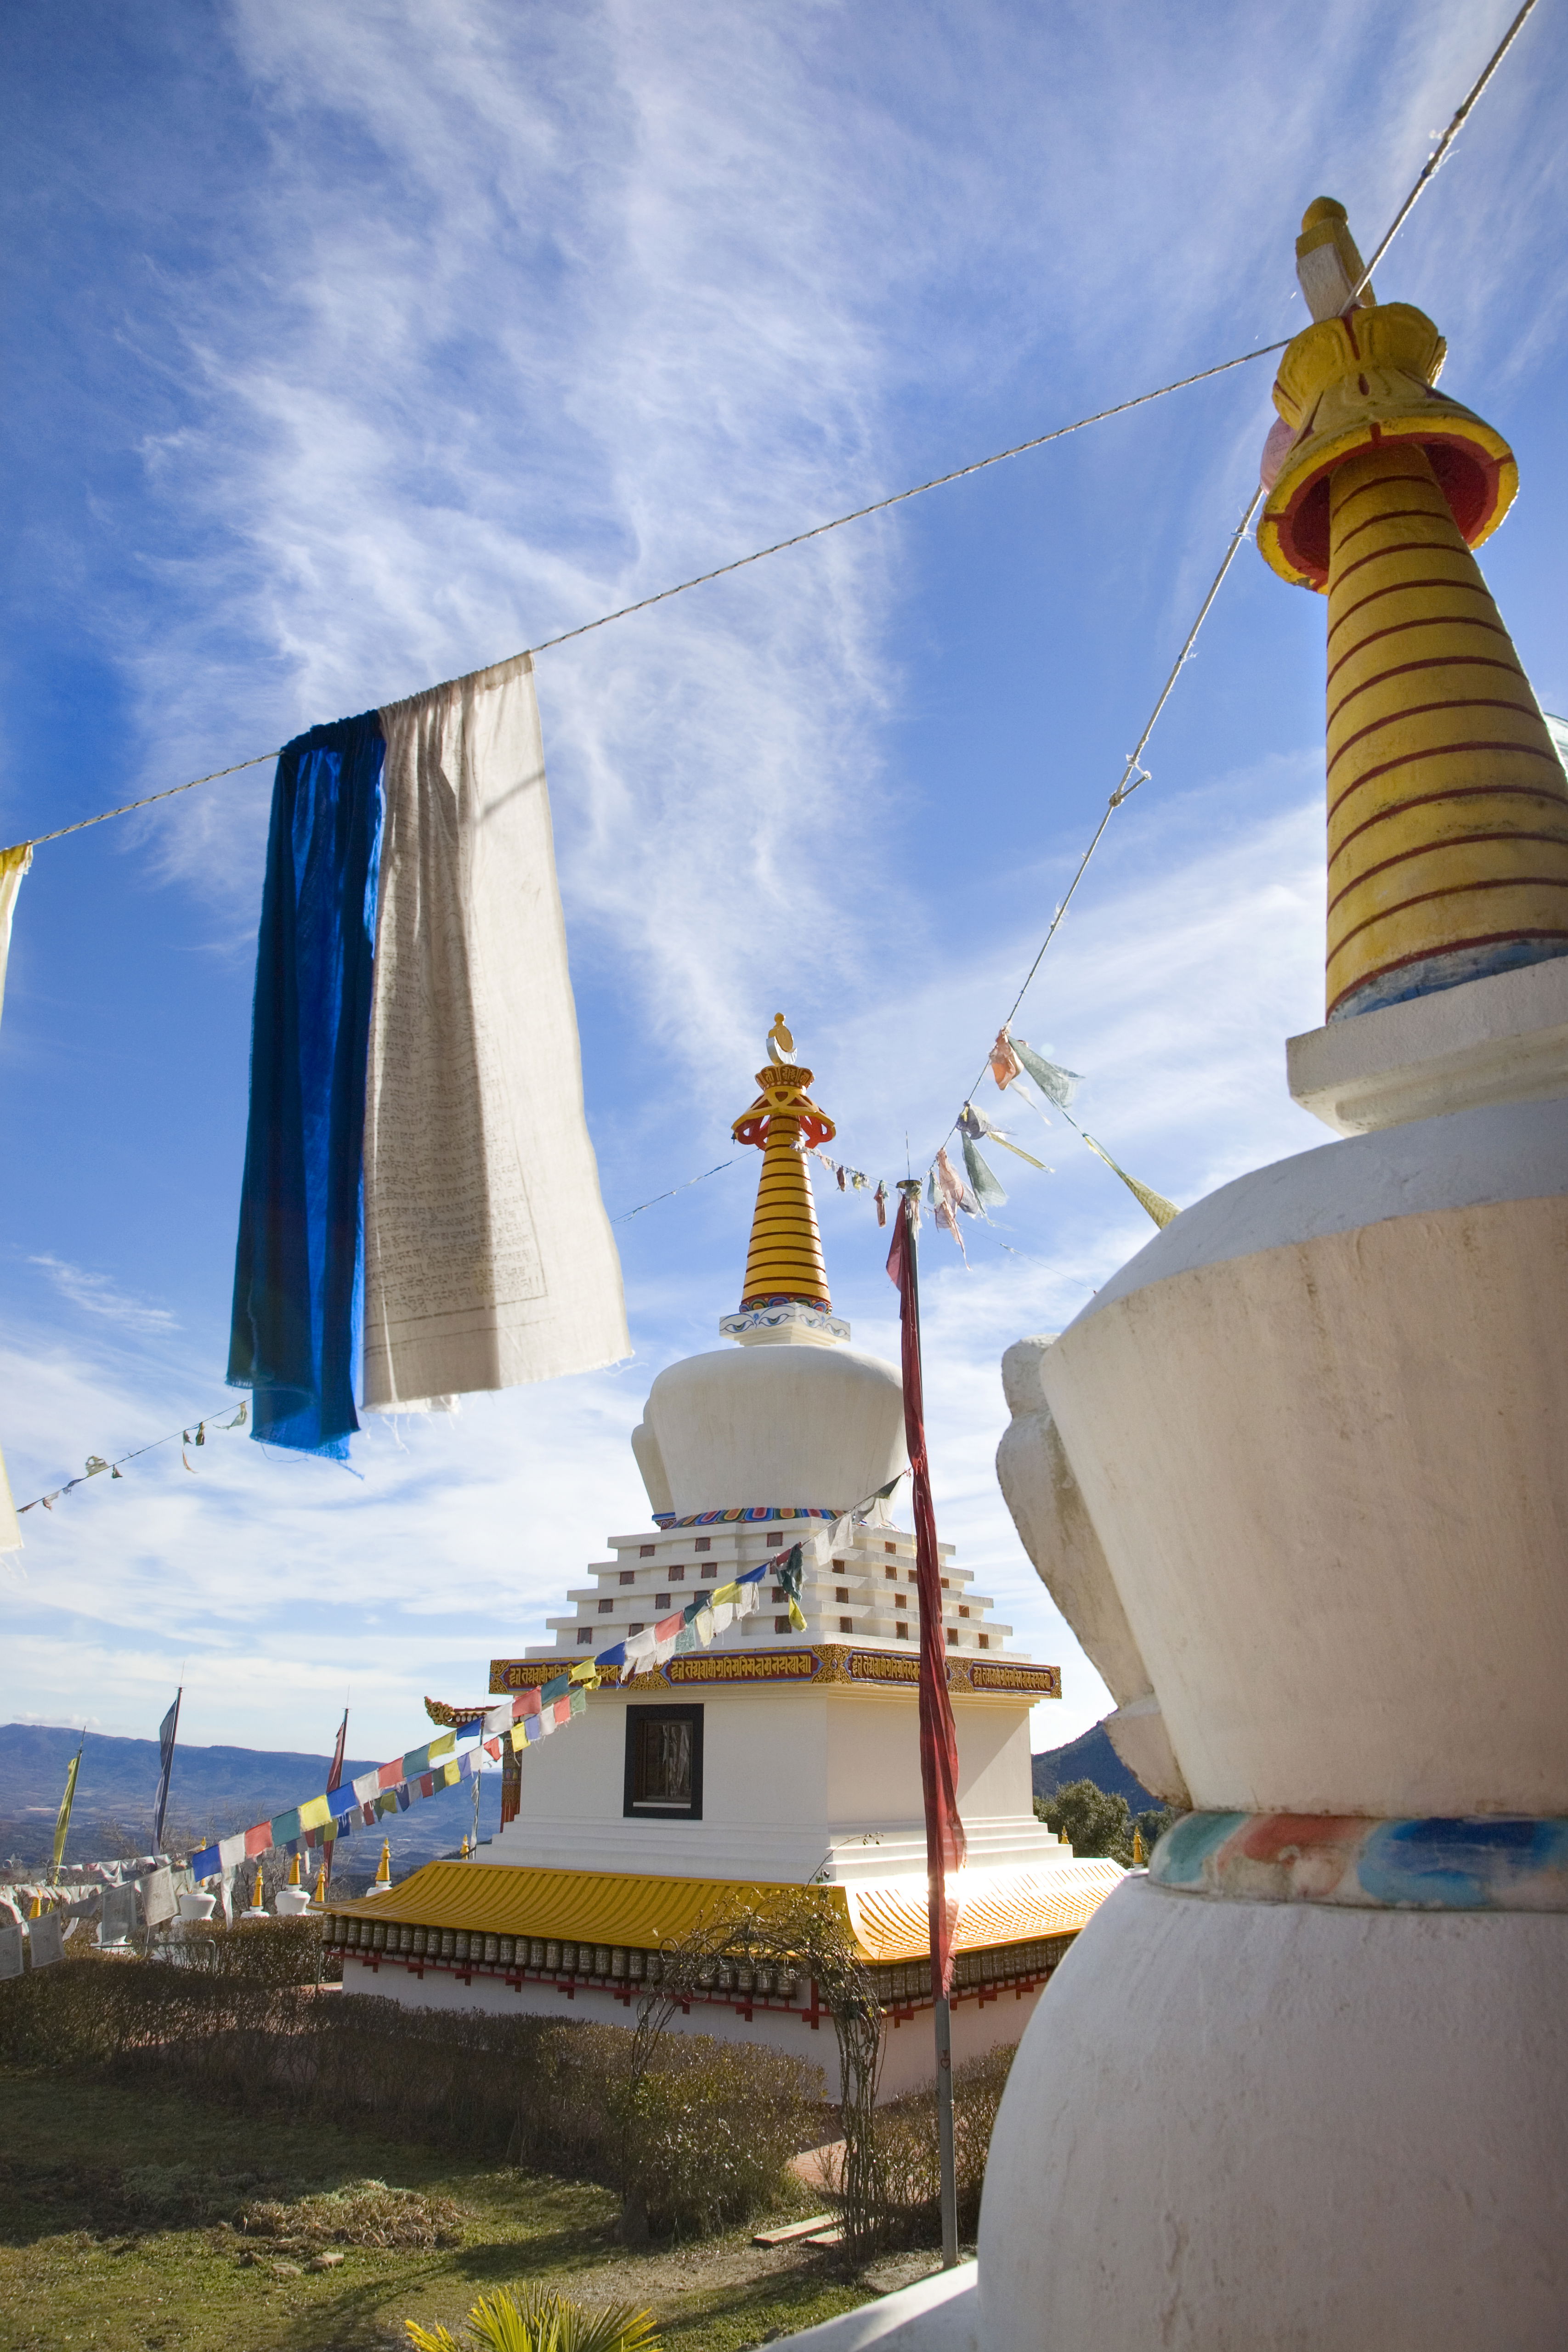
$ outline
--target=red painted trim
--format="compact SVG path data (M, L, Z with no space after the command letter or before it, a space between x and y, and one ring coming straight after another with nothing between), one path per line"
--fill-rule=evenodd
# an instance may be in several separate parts
M1407 706L1366 724L1347 737L1327 764L1327 773L1331 773L1333 768L1351 748L1373 734L1404 719L1441 710L1480 709L1502 709L1521 712L1531 719L1537 715L1533 698L1529 706L1523 706L1506 698L1460 696L1422 705ZM1439 745L1431 748L1435 754L1447 747Z
M1432 578L1409 581L1398 581L1369 593L1349 607L1330 625L1327 641L1331 645L1334 635L1346 620L1368 604L1389 595L1423 589L1441 587L1479 593L1490 600L1490 592L1483 579Z
M1435 669L1481 667L1499 669L1519 677L1529 688L1516 661L1507 662L1482 655L1447 655L1415 659L1390 667L1348 689L1338 702L1328 712L1326 725L1331 730L1351 701L1397 677ZM1334 758L1342 756L1343 746Z
M1378 777L1415 761L1480 751L1513 752L1548 761L1561 772L1561 764L1553 751L1515 743L1483 740L1468 740L1463 742L1446 745L1436 750L1412 752L1367 770L1347 785L1338 800L1331 803L1327 813L1331 824L1339 808L1357 791Z
M1337 510L1336 520L1343 515L1357 499L1382 490L1395 482L1409 481L1435 487L1434 478L1427 474L1379 476L1346 494Z
M1330 1016L1342 1003L1389 973L1433 960L1436 956L1447 956L1483 947L1534 939L1568 940L1568 930L1529 929L1473 937L1446 943L1442 948L1418 950L1366 971L1341 991L1327 1005Z
M1456 555L1468 554L1468 551L1463 547L1458 550L1430 541L1412 541L1373 551L1337 572L1331 589L1338 590L1352 574L1367 564L1393 555L1418 551L1422 552L1447 551Z
M1407 848L1363 869L1329 899L1327 912L1331 915L1342 899L1371 878L1413 858L1495 842L1533 842L1550 845L1568 853L1568 838L1562 835L1513 832L1463 834ZM1551 881L1552 877L1535 876L1509 877L1523 886L1539 881ZM1458 887L1468 888L1500 886L1496 883L1474 881Z
M1511 644L1508 630L1500 623L1479 616L1440 614L1414 617L1369 633L1338 656L1326 673L1325 688L1331 685L1339 669L1371 645L1389 636L1416 628L1458 626L1479 628L1501 635ZM1464 659L1468 657L1461 655L1450 658Z
M1550 805L1568 806L1568 793L1543 792L1524 784L1509 784L1462 786L1398 803L1365 820L1348 834L1329 856L1330 873L1352 841L1377 824L1401 815L1414 808L1447 801L1510 795Z
M1437 485L1434 482L1432 486L1437 504L1434 509L1390 509L1366 519L1342 536L1332 551L1334 555L1341 554L1354 538L1381 524L1401 520L1419 519L1439 520L1453 530L1458 528Z
M1417 905L1476 891L1534 887L1558 887L1568 891L1568 877L1530 877L1472 881L1423 892L1372 915L1348 931L1330 952L1326 961L1331 964L1356 937L1375 922L1388 919ZM1505 941L1515 937L1559 936L1555 930L1542 932L1510 931L1484 936L1483 943ZM1457 952L1457 943L1443 942L1416 952L1410 960L1418 961L1431 956Z

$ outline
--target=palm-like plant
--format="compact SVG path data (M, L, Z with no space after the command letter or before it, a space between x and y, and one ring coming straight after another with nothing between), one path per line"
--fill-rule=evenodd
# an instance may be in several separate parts
M521 2304L505 2291L478 2300L467 2316L462 2336L455 2337L444 2325L429 2331L408 2320L405 2329L417 2352L661 2352L653 2313L626 2302L593 2310L537 2283L527 2290Z

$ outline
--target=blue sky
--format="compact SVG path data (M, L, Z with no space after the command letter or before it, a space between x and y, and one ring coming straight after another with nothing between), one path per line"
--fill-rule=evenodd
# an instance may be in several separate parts
M509 5L458 0L54 6L19 0L2 23L11 322L1 836L21 839L489 661L759 544L1299 327L1291 242L1306 203L1336 193L1369 252L1511 12L1510 0L1320 6L1101 5ZM787 1011L850 1161L889 1178L928 1160L972 1082L1248 494L1270 413L1266 361L542 656L537 670L594 1132L612 1214L726 1158L773 1012ZM392 1752L417 1736L423 1694L468 1699L646 1504L626 1440L659 1365L708 1345L737 1297L757 1162L751 1156L620 1229L637 1357L619 1370L469 1402L456 1422L370 1427L345 1472L216 1438L188 1475L174 1447L29 1517L5 1609L13 1715L149 1735L183 1672L190 1739L320 1746L351 1691L355 1752ZM21 898L0 1038L0 1433L17 1499L222 1404L268 767L40 850ZM1321 1020L1321 603L1284 587L1245 549L1153 742L1151 782L1122 810L1016 1024L1085 1075L1083 1118L1126 1165L1178 1201L1327 1137L1284 1094L1283 1038ZM1513 441L1523 490L1483 561L1542 702L1568 708L1561 551L1565 538L1563 11L1542 6L1382 270L1377 290L1426 307L1450 339L1446 383ZM1067 1699L1037 1717L1037 1747L1085 1727L1105 1698L1023 1557L994 1487L1003 1347L1065 1322L1151 1230L1116 1181L1059 1124L992 1230L926 1249L928 1393L940 1521L1033 1654L1064 1664ZM894 1349L884 1244L866 1202L828 1193L821 1212L836 1305L871 1348Z

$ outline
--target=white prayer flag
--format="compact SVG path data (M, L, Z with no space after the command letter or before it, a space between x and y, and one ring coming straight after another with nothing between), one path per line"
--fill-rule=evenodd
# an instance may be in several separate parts
M21 1976L24 1970L24 1929L20 1925L0 1927L0 1980Z
M30 1922L27 1932L32 1964L35 1969L60 1962L63 1958L63 1937L59 1919L52 1916L45 1916Z
M364 1133L364 1402L373 1410L447 1404L460 1392L498 1389L600 1367L630 1355L618 1257L604 1207L584 1112L580 1054L531 665L524 655L384 709L384 824Z
M145 1924L150 1927L163 1924L176 1916L177 1906L171 1870L165 1865L153 1870L138 1882Z

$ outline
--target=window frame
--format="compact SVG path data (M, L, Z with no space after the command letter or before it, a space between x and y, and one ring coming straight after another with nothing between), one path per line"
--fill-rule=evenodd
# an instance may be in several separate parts
M643 1821L700 1822L703 1817L704 1707L700 1704L627 1704L625 1745L623 1818ZM643 1723L655 1718L662 1720L677 1719L690 1724L692 1734L691 1802L687 1805L669 1805L636 1799L638 1733Z

